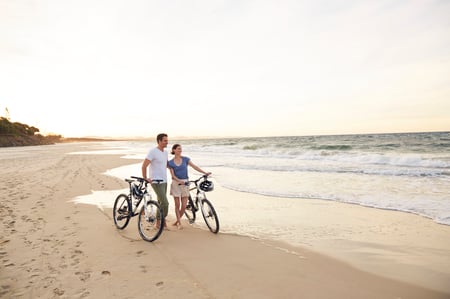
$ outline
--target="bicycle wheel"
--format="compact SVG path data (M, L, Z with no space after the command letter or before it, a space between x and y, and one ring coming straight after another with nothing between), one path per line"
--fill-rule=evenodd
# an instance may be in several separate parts
M185 215L189 221L190 224L194 223L196 219L196 216L194 204L190 195L188 201L185 211Z
M128 224L132 215L132 210L131 201L130 201L128 196L124 194L120 194L116 199L114 204L113 211L113 216L114 222L117 228L120 229L124 229Z
M201 200L201 208L202 214L206 224L211 232L216 234L219 230L219 220L217 216L216 212L210 201L205 198L205 199Z
M161 234L164 228L164 216L163 211L158 202L151 200L148 201L146 206L143 205L140 211L138 218L138 228L140 236L146 241L151 242L157 239ZM159 222L158 218L161 218Z

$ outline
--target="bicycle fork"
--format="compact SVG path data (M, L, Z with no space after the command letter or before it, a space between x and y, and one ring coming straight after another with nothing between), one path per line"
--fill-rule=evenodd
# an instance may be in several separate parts
M154 210L155 207L152 205L148 205L149 201L149 196L148 194L144 194L143 200L144 198L144 203L143 208L144 206L144 213L145 219L147 222L151 222L155 220L151 217L156 214ZM148 210L149 208L150 210L150 211Z
M209 206L208 206L203 203L206 198L205 194L200 193L198 196L198 201L197 201L200 206L199 209L200 209L203 216L205 217L209 217L211 216L210 213ZM205 208L208 208L206 211Z

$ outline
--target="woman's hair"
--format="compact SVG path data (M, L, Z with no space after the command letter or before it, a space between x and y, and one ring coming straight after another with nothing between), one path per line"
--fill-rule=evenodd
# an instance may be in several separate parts
M172 147L171 154L172 154L176 153L174 151L178 146L179 148L180 144L174 144Z

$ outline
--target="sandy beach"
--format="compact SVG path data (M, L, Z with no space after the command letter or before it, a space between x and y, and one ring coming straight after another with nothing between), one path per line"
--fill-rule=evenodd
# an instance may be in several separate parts
M86 149L101 149L101 145L78 143L34 147L1 149L0 188L1 196L0 211L3 227L0 242L0 298L7 298L443 298L450 298L450 227L410 214L372 209L351 205L305 201L301 224L305 229L306 246L295 246L273 240L262 240L226 233L212 234L184 223L184 229L165 231L157 241L149 244L140 238L134 218L123 232L115 229L110 210L104 210L92 205L74 203L72 198L96 191L126 188L126 183L121 179L103 174L107 170L131 163L117 155L67 155L67 153ZM228 190L217 186L214 195L218 204L225 198L243 201L255 199L253 195ZM338 236L333 241L314 239L313 235L322 229ZM170 198L169 224L174 221L173 204Z

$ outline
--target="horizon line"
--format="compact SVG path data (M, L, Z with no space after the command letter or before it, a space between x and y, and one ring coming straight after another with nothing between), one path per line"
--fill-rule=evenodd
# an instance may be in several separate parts
M264 136L260 135L249 136L229 135L198 135L188 136L184 135L169 137L172 139L212 139L235 138L261 138L284 137L300 137L323 136L335 136L358 135L373 135L396 134L406 134L441 133L450 133L450 130L439 130L435 131L415 131L393 132L383 132L353 133L338 133L330 134L332 133L314 134L290 135L268 135ZM92 135L77 137L66 137L62 135L62 139L96 139L119 140L146 140L153 139L157 136L98 136Z

